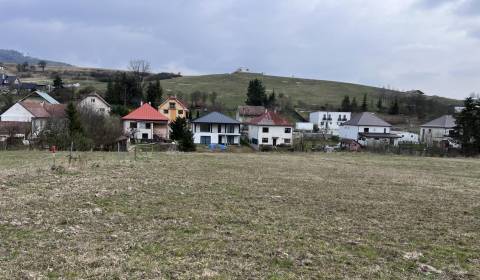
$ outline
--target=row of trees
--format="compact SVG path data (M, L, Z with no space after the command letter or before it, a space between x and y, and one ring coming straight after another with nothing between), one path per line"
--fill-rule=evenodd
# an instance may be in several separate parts
M47 62L43 60L40 61L36 64L38 65L30 64L25 61L25 62L21 64L17 64L16 67L18 72L25 72L32 71L36 71L36 67L38 67L42 69L44 72L47 65Z
M367 98L367 94L364 94L362 101L363 102L359 105L357 101L355 96L350 102L350 96L345 96L341 103L339 110L346 112L366 112L370 110L375 110L374 108L369 108ZM400 111L398 99L396 96L386 111L383 103L383 99L384 98L380 97L376 104L376 111L381 112L387 112L392 115L399 115Z

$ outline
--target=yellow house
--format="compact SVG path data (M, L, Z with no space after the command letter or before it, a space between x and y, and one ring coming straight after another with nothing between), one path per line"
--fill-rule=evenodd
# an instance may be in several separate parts
M178 117L186 118L187 117L188 107L185 103L180 100L175 96L169 96L158 108L159 112L163 114L168 118L170 122L174 121Z

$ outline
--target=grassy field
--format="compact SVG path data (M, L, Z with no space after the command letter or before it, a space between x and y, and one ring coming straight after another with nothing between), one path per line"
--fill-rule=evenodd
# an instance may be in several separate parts
M221 154L201 153L187 154L159 153L146 160L132 161L131 156L99 153L82 154L69 169L64 154L58 154L57 163L66 167L50 171L50 154L41 152L0 152L0 279L26 278L175 279L478 279L480 272L480 161L472 159L413 158L362 154Z

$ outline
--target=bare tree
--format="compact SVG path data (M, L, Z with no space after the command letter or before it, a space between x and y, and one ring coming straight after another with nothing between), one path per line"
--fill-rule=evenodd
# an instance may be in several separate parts
M151 69L150 64L148 61L141 59L130 60L128 68L134 75L138 80L142 84L146 76L150 73Z
M43 60L42 60L38 62L38 65L42 70L43 73L47 64L47 62Z

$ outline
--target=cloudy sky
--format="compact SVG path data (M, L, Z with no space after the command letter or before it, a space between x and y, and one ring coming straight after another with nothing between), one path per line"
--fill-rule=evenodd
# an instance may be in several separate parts
M39 0L0 0L0 48L15 49L33 56L62 61L77 65L111 68L125 68L131 58L141 58L149 60L156 71L180 71L185 74L227 73L241 66L269 74L342 81L389 87L402 90L421 89L430 94L462 98L473 92L480 92L480 0L236 0Z

